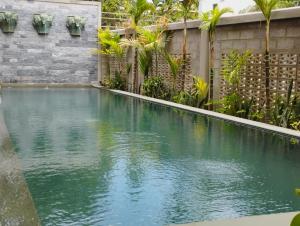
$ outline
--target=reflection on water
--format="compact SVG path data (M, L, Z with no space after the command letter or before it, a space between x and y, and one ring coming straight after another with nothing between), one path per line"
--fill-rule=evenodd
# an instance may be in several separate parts
M3 109L8 128L22 162L25 175L42 221L43 225L160 225L252 215L300 210L300 203L293 193L294 188L300 186L300 145L291 145L288 138L201 116L93 89L4 89L3 94Z

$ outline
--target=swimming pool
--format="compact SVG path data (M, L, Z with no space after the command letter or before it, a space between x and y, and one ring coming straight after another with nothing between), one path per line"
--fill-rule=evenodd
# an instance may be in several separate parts
M7 127L18 155L22 162L24 174L43 225L118 225L141 226L164 225L225 218L300 210L300 201L293 193L295 188L300 186L300 146L290 144L290 138L257 129L247 127L172 108L151 103L101 90L93 89L52 88L48 89L30 88L2 89L2 102L1 106Z

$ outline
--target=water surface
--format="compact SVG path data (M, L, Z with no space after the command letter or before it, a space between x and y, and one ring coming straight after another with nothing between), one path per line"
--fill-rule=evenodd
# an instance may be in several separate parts
M110 225L147 226L189 222L300 210L300 199L294 195L294 189L300 186L300 145L291 145L289 138L263 131L203 116L126 97L95 89L14 89L3 89L1 107L13 143L22 162L24 174L43 225Z

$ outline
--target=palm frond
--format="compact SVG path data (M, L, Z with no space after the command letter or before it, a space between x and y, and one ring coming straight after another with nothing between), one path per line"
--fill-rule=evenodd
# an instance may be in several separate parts
M141 18L146 11L154 11L155 9L154 5L146 0L132 0L129 5L129 9L128 11L131 16L132 24L133 27L137 26Z
M145 77L146 78L148 78L150 71L150 70L152 66L152 53L148 51L142 50L144 51L139 51L139 55L138 59L139 67L141 71Z
M120 40L120 46L123 47L130 47L139 48L141 47L141 43L137 40L133 38L129 38L129 39L124 38Z
M269 21L271 18L271 14L272 10L276 8L277 4L281 3L280 2L280 0L254 0L254 1L259 8L262 12L265 18Z
M220 20L221 16L227 13L232 13L233 11L232 9L227 7L221 9L217 6L212 10L205 12L200 15L201 23L200 28L204 30L208 30L210 33L215 31L216 27Z

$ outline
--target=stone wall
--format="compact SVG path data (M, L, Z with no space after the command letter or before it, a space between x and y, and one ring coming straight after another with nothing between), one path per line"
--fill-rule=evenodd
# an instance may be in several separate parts
M100 24L101 8L100 3L92 2L69 1L65 0L50 1L0 0L0 11L13 11L17 13L19 18L16 30L11 34L6 34L0 31L0 81L6 83L89 83L97 80L98 62L98 56L92 54L92 51L97 48L96 39L98 24ZM48 35L38 35L32 24L32 18L34 13L46 13L54 16L52 27ZM85 29L80 37L71 37L66 26L66 20L67 16L83 16L87 19Z

